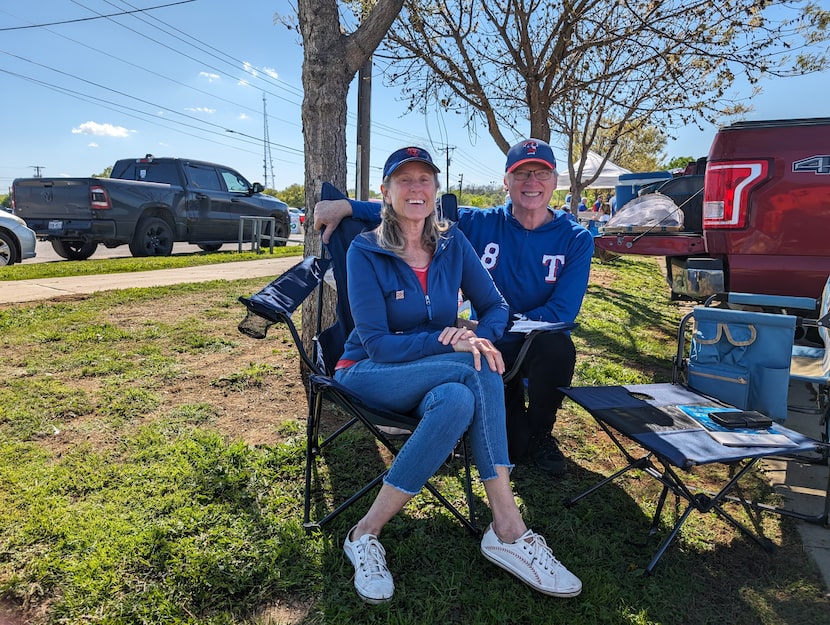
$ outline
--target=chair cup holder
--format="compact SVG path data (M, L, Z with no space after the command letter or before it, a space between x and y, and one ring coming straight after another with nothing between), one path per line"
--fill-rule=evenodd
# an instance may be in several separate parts
M255 339L263 339L266 337L268 328L274 324L274 322L254 312L249 310L245 318L239 323L238 330L245 335Z

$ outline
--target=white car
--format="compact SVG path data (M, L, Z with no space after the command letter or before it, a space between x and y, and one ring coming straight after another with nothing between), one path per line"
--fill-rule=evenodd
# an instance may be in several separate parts
M27 227L23 219L4 210L0 210L0 266L10 265L36 256L36 235L34 231Z
M301 234L304 232L303 225L304 227L305 214L303 210L293 207L289 207L290 220L291 234Z

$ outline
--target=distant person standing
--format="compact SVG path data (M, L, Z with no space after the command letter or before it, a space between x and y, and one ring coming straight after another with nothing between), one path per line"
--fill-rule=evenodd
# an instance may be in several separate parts
M611 207L609 202L605 202L601 204L599 212L598 221L603 223L608 221L611 216Z

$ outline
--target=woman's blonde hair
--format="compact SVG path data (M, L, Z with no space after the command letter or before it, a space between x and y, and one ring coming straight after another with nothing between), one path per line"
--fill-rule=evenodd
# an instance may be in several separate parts
M399 255L403 252L405 244L396 212L392 206L383 200L380 225L377 231L378 245ZM449 229L450 225L447 221L438 218L437 205L425 221L421 239L424 247L432 252L436 250L438 239ZM383 186L388 187L392 176L388 176L383 179ZM436 189L440 188L440 182L437 174L435 174Z

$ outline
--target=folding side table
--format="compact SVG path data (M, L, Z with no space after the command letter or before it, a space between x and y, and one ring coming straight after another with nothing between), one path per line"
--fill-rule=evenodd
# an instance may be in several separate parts
M706 408L723 409L727 405L677 384L651 384L601 387L570 387L560 389L570 398L589 412L625 457L627 464L613 474L581 493L565 501L568 507L633 469L641 469L663 485L651 526L649 536L657 532L663 507L670 492L689 503L645 569L650 574L693 510L715 513L766 549L771 550L772 544L768 539L758 536L723 509L725 501L736 501L757 510L763 510L794 517L808 522L827 525L830 508L830 481L822 515L813 516L753 502L734 494L739 481L760 459L771 456L784 457L802 453L821 451L822 443L777 424L773 426L774 433L785 435L792 445L783 447L761 446L739 447L725 445L716 441L702 425L688 414L689 410ZM732 465L736 470L717 493L692 492L677 469L687 471L696 466L715 463ZM624 447L621 437L634 442L646 452L636 458Z

